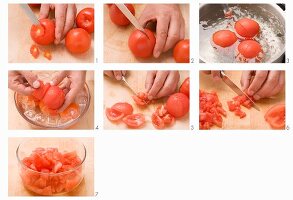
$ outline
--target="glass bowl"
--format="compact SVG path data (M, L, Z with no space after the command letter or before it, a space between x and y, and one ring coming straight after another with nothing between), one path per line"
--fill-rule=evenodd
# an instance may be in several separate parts
M76 139L68 138L33 138L20 143L16 150L16 154L18 162L19 174L23 184L26 189L38 195L45 196L62 195L72 191L79 186L84 177L84 162L86 158L86 149L84 145ZM78 158L78 164L74 167L70 167L70 169L61 171L61 166L66 169L70 162L77 161L72 158ZM50 173L47 169L42 169L48 161L55 164ZM44 153L39 156L33 155L32 153L44 148L48 153ZM33 157L33 165L32 163L29 168L24 162L25 162ZM60 172L52 173L57 165L60 170ZM49 154L48 151L52 152L56 148L58 149L56 154L54 153ZM63 161L60 161L60 157L56 158L61 152ZM34 170L31 168L37 168L38 166L39 170ZM58 166L58 162L63 164Z

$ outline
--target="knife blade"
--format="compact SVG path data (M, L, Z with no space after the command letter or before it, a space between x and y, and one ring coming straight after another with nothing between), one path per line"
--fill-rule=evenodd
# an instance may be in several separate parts
M138 94L130 85L126 80L124 76L122 76L122 79L121 79L128 88L136 95L138 95Z
M260 111L260 109L252 99L244 92L223 72L225 71L221 71L220 74L223 81L226 85L230 88L238 95L245 95L247 99L249 99L252 104L253 109L254 108L258 111Z
M39 24L39 20L37 18L34 13L28 5L29 4L20 4L20 6L25 13L31 21L33 24Z

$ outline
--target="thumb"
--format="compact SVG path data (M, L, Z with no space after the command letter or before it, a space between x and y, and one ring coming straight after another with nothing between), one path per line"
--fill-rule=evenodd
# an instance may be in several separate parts
M60 72L55 72L52 77L50 84L53 85L57 85L62 82L65 77L67 76L67 72L65 71L58 71Z
M32 86L34 88L39 88L40 86L40 81L39 83L37 75L30 71L20 71L20 75L21 73L23 77L24 75L24 77L31 87Z

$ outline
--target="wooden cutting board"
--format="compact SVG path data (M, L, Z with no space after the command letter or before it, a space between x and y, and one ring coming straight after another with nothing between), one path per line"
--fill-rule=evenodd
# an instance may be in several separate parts
M38 59L33 58L30 53L30 47L34 43L30 36L30 30L32 23L29 19L24 13L19 4L9 4L8 9L8 32L8 61L11 63L30 63L28 62L37 63L50 63L54 62L59 63L94 63L94 34L91 34L92 39L91 43L91 47L88 51L83 54L78 55L74 55L68 52L66 48L63 40L61 44L57 45L39 46L43 50L47 50L51 51L52 55L52 60L50 61L46 59L43 55L40 55ZM93 4L77 4L77 13L82 9L86 7L94 7ZM38 19L39 13L39 9L33 9Z
M105 114L106 107L110 107L118 102L127 102L131 104L134 109L134 113L143 113L146 118L146 125L141 129L149 130L154 128L151 122L151 115L159 105L166 103L167 98L160 99L149 105L145 108L141 108L135 104L132 98L133 93L121 82L111 79L104 75L104 128L109 130L120 129L127 129L127 126L123 122L117 123L113 123L108 120ZM148 71L128 71L126 79L135 91L139 92L141 91L145 91L145 78ZM176 120L176 123L172 126L167 129L189 129L189 113L187 115L180 119ZM189 71L180 71L180 80L178 88L185 79L185 78L189 76Z
M105 3L104 8L104 62L108 63L112 62L115 63L119 62L123 63L146 62L169 63L173 63L175 62L172 55L172 49L167 52L163 53L158 59L153 58L145 59L138 59L134 57L128 47L128 39L130 35L135 28L131 25L124 27L120 27L112 23L112 22L109 16L109 8ZM180 8L185 21L185 38L189 38L189 4L180 4ZM138 19L142 12L145 7L145 4L134 4L135 10L135 15L137 19Z
M242 110L246 113L246 118L241 119L233 113L228 110L227 101L231 100L236 95L224 82L220 81L213 81L211 76L201 73L200 74L200 89L208 91L217 91L219 98L222 103L224 108L227 112L227 117L223 121L223 129L271 129L268 123L265 121L264 116L267 110L272 106L279 103L285 103L285 89L276 96L272 98L259 100L257 104L260 109L260 111L255 110L254 108L248 109L242 106ZM240 80L242 71L224 71L231 79L236 85L240 87ZM217 127L213 127L213 129L218 129Z

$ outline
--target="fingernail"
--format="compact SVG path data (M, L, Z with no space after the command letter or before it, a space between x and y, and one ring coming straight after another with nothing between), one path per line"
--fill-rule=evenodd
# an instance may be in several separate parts
M39 88L40 86L40 82L37 80L33 82L33 87L35 88Z
M154 99L153 98L153 96L149 95L148 98L150 100Z
M117 74L116 77L117 80L121 80L121 78L122 78L120 74Z
M255 95L252 97L256 100L259 100L260 98L260 96L256 94L257 95Z
M158 51L156 51L154 55L155 58L158 58L160 56L160 52Z

